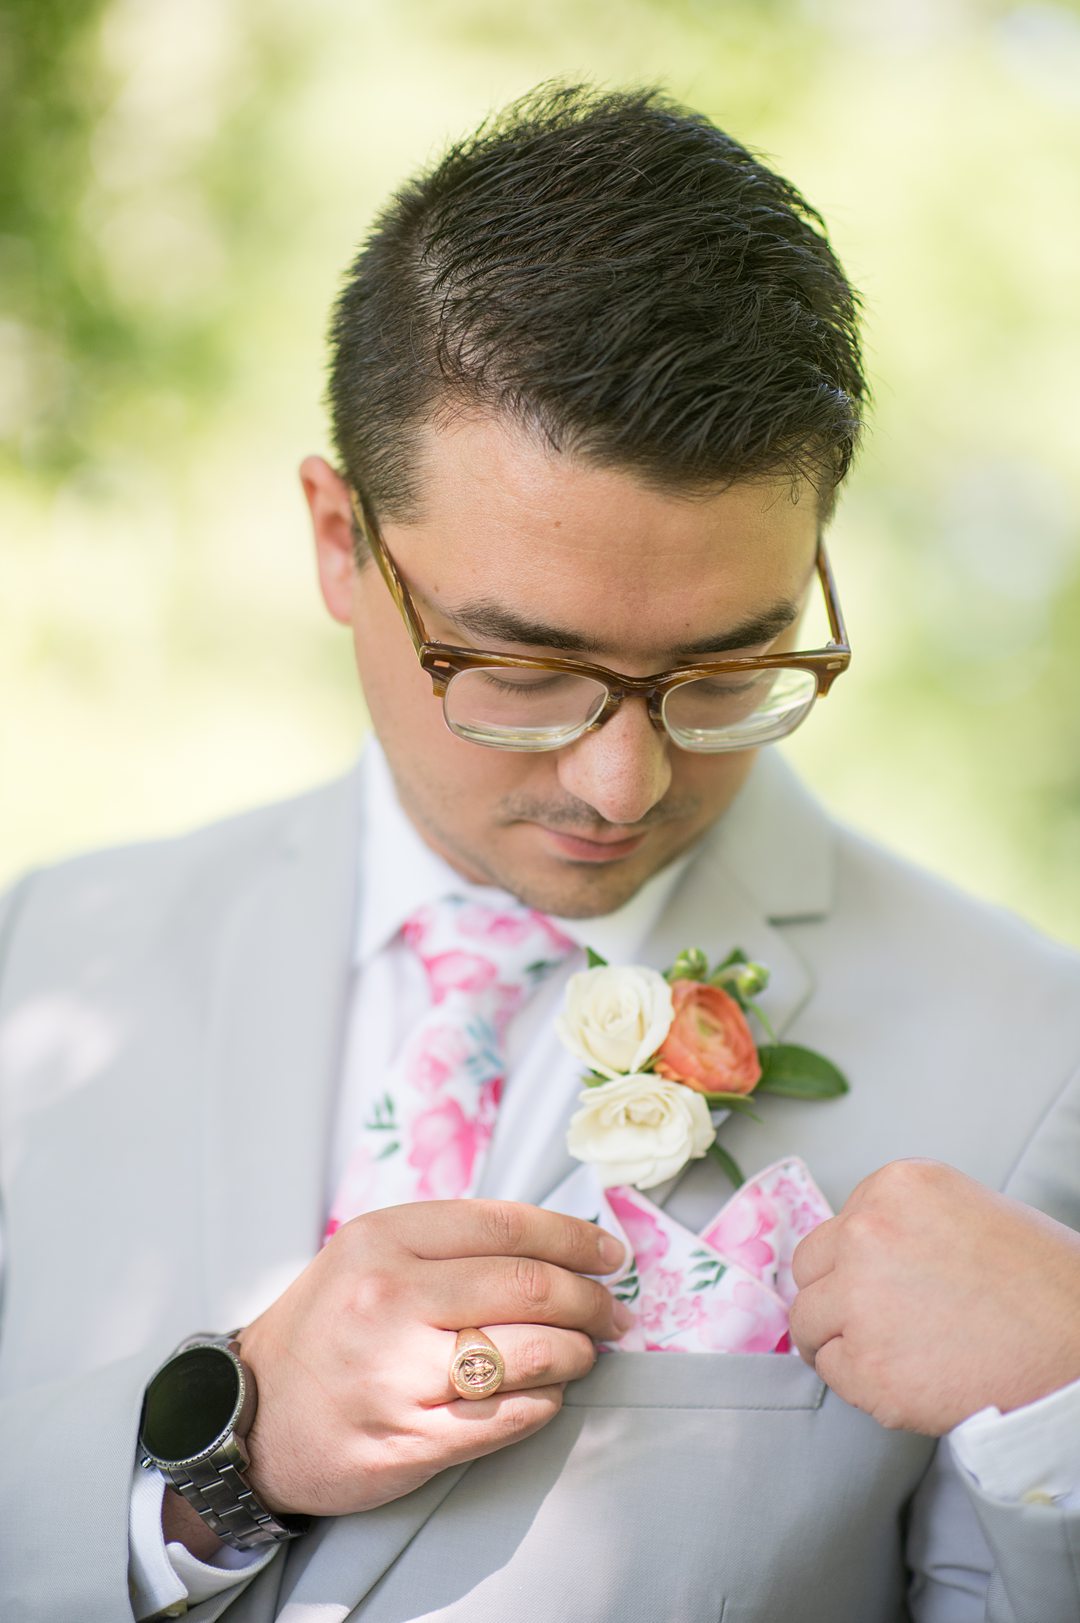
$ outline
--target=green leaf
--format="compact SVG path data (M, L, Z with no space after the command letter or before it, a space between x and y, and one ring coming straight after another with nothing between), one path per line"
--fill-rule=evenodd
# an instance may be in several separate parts
M819 1053L794 1044L772 1044L759 1047L762 1076L755 1090L800 1099L827 1099L839 1097L849 1091L849 1084L836 1066Z
M746 1181L737 1163L727 1150L722 1147L717 1140L710 1147L708 1153L720 1166L735 1188L739 1188Z
M756 1122L760 1122L761 1118L754 1110L746 1096L741 1095L718 1093L711 1093L704 1096L711 1107L728 1109L748 1116Z
M590 947L586 947L587 959L587 967L591 969L597 967L608 967L608 961Z
M625 1277L615 1286L611 1288L613 1296L618 1300L628 1305L636 1301L640 1294L640 1281L635 1262Z

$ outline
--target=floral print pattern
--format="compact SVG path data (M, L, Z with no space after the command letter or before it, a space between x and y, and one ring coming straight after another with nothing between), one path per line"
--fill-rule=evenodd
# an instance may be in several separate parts
M630 1256L617 1278L603 1280L635 1315L635 1323L619 1341L603 1349L612 1352L791 1353L787 1311L795 1295L790 1262L800 1238L833 1214L801 1158L789 1157L768 1167L741 1187L699 1234L692 1233L635 1187L624 1185L601 1189L594 1166L582 1165L544 1203L550 1209L598 1222L625 1242Z
M413 1200L461 1198L475 1190L495 1123L504 1084L504 1034L510 1019L544 975L576 949L545 917L515 902L499 908L453 896L420 909L402 926L401 939L420 957L432 998L432 1009L405 1043L377 1107L367 1121L332 1204L325 1237L329 1238L344 1221L378 1207Z

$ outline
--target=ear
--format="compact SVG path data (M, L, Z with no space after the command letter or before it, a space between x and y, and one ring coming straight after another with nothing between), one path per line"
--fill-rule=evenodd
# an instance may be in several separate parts
M300 467L300 477L311 517L321 595L331 616L342 624L352 624L353 593L356 577L353 528L348 488L345 482L322 457L312 455L304 459Z

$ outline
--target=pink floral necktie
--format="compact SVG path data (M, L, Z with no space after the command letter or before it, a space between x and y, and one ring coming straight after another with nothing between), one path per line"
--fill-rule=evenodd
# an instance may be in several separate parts
M366 1211L406 1201L467 1197L478 1185L504 1085L506 1025L540 981L575 949L575 944L541 914L518 903L500 909L452 895L420 909L403 927L402 938L417 954L425 970L433 1006L407 1040L369 1114L332 1205L325 1235L328 1239L342 1223Z

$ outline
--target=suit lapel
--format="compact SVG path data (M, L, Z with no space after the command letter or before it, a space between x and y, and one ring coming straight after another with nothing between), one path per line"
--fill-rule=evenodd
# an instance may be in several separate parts
M215 1006L211 1025L203 1133L206 1228L204 1246L208 1322L221 1329L244 1323L272 1301L310 1260L320 1244L327 1144L344 1028L354 910L359 808L357 773L298 801L268 823L265 840L248 842L238 860L247 870L229 878L235 891L220 932Z
M683 949L700 946L713 961L737 946L771 970L770 984L758 1001L779 1038L813 994L811 972L781 932L783 923L812 921L829 913L834 885L833 835L826 815L779 755L767 750L760 754L748 780L733 805L706 836L645 943L629 943L623 962L639 961L663 971ZM514 1192L514 1197L541 1205L578 1166L566 1151L561 1133L539 1149L529 1186ZM560 1053L558 1064L580 1075L580 1062ZM660 1188L657 1204L663 1204L680 1182L679 1178Z
M685 946L700 945L711 959L737 947L768 968L771 980L756 1001L780 1041L815 992L811 970L783 932L783 924L821 920L831 909L834 886L834 841L828 818L778 754L766 751L759 757L749 781L686 876L683 891L689 894L683 915L663 921L663 950L656 963L663 968ZM732 1192L711 1159L693 1162L668 1184L649 1192L651 1198L691 1232L701 1230ZM742 1123L752 1138L752 1123ZM769 1101L762 1099L763 1115Z
M712 962L737 947L768 967L771 981L758 1001L779 1039L811 998L814 988L810 969L784 936L782 924L823 918L831 907L834 883L833 839L828 819L785 762L773 752L762 752L740 796L703 842L648 939L633 955L640 961L665 970L683 949L700 946ZM673 1201L673 1215L695 1229L707 1221L730 1192L713 1162L693 1163L684 1173L647 1193L658 1206ZM538 1168L537 1184L522 1197L543 1202L576 1166L559 1139Z
M290 1549L278 1601L277 1623L337 1623L349 1617L447 1497L469 1467L465 1464L448 1468L408 1495L375 1509L350 1516L317 1520L312 1531Z

